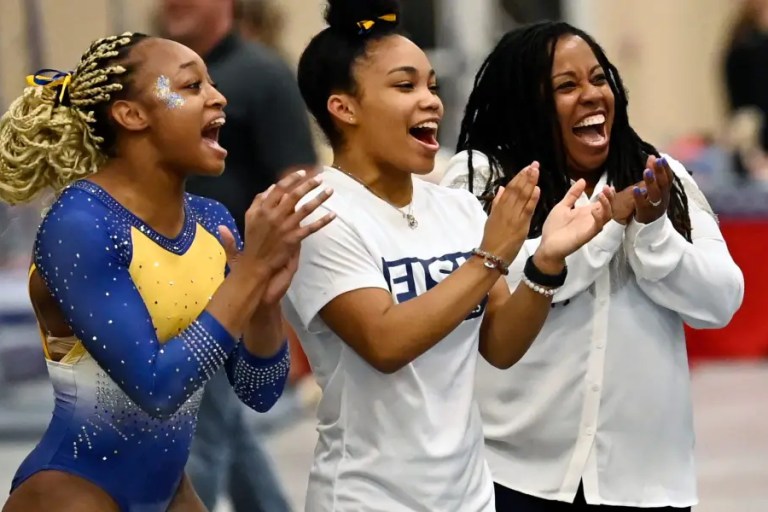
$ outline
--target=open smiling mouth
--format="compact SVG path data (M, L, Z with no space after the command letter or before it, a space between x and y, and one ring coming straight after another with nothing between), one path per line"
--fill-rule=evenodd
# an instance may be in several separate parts
M217 152L226 156L226 150L222 147L220 145L218 141L221 127L225 124L225 119L222 116L208 123L203 129L201 133L202 134L203 142Z
M420 123L409 129L409 134L423 145L430 149L435 150L439 149L439 144L436 137L438 129L438 123L433 121L429 121Z
M604 114L596 114L587 117L582 120L573 127L572 131L577 138L586 145L599 147L605 145L607 142L606 128L605 127L606 118Z

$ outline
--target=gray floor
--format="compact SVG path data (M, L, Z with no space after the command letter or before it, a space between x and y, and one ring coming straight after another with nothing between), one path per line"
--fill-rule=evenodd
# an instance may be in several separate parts
M703 365L696 369L693 380L696 421L699 476L701 504L695 508L696 512L768 512L768 365ZM308 469L310 464L315 437L314 424L310 418L294 424L269 440L269 448L297 510L302 510ZM16 466L32 446L29 442L17 444L0 441L0 488L6 490ZM225 502L216 512L232 512Z

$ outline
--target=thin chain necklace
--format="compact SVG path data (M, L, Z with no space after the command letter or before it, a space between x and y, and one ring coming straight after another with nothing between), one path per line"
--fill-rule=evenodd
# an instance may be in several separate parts
M367 189L372 194L383 201L394 209L403 216L403 218L407 221L409 228L416 229L419 224L412 211L413 207L413 195L411 201L408 207L408 212L403 212L402 209L396 206L370 188L367 184L357 177L336 165L332 165L333 168L343 173L359 183Z

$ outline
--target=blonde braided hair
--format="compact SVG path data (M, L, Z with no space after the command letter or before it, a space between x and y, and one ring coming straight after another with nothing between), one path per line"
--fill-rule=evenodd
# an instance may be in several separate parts
M125 33L96 40L83 55L71 78L68 93L68 102L58 103L60 91L52 87L27 87L0 119L0 200L12 205L31 201L40 192L50 187L58 194L66 185L95 173L111 154L116 136L106 109L110 102L127 94L129 67L122 62L131 48L139 41L147 37L143 34Z

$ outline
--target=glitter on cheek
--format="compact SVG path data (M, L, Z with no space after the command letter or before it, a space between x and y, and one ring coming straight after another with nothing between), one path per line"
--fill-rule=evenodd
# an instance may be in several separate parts
M175 109L184 105L185 101L180 94L172 91L170 87L170 79L164 75L160 75L157 79L154 89L154 95L170 109Z

